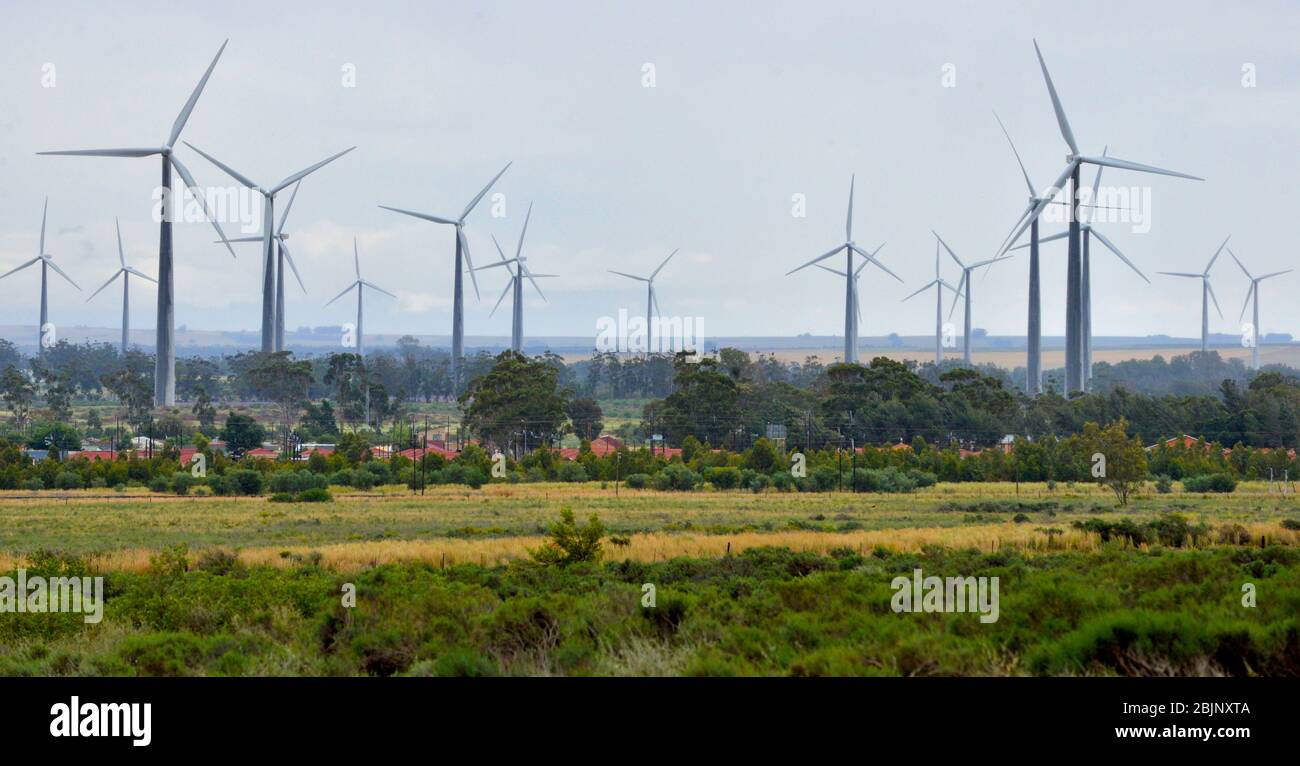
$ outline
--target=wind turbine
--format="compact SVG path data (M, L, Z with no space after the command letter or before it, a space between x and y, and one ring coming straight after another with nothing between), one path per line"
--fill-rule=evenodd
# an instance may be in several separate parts
M283 350L283 240L276 235L274 228L274 201L277 194L290 186L294 186L307 176L319 169L354 150L354 146L330 156L287 177L279 183L269 187L263 187L239 172L189 143L185 144L221 169L239 183L263 196L263 274L262 278L263 290L261 336L261 351L266 352ZM280 325L277 325L277 304L279 308ZM279 269L278 281L276 274L277 264ZM280 286L277 293L277 281Z
M1030 221L1030 244L1027 334L1026 392L1031 395L1042 394L1041 335L1041 300L1039 254L1039 222L1036 214ZM1053 196L1042 196L1034 186L1007 130L995 111L994 116L1008 141L1025 180L1029 194L1028 204L1017 223L1023 222L1040 204L1051 202ZM1003 253L1008 243L1004 241L998 252ZM984 271L984 280L991 271L990 267Z
M278 252L277 263L275 313L275 336L274 347L278 350L284 350L285 304L284 286L285 282L284 266L287 262L303 292L308 293L293 260L287 242L289 236L284 230L287 219L301 184L300 181L294 184L293 192L282 214L274 235ZM256 235L231 239L230 242L264 242L264 237Z
M1090 201L1091 211L1085 221L1078 223L1082 238L1082 251L1080 289L1080 297L1082 308L1083 361L1082 368L1084 391L1089 389L1092 375L1091 294L1090 242L1094 236L1114 254L1150 285L1150 280L1107 238L1094 228L1100 179L1104 168L1099 166L1095 177ZM1062 239L1070 235L1067 231L1041 238L1040 243ZM1021 245L1012 249L1020 249L1026 246ZM1105 148L1102 157L1106 156Z
M1201 348L1202 354L1208 351L1209 322L1208 305L1211 299L1222 320L1223 315L1213 291L1209 277L1210 270L1225 247L1230 236L1223 241L1212 257L1202 273L1170 272L1157 272L1164 275L1191 278L1199 278L1202 282L1202 305Z
M962 275L955 292L952 306L950 310L949 318L956 309L958 297L964 297L964 317L963 360L965 364L970 365L972 361L971 355L972 349L972 324L971 301L972 286L970 275L974 270L1008 258L1007 256L1000 256L966 265L937 233L932 230L936 239L962 270ZM962 296L961 291L964 284L966 293Z
M865 260L856 267L853 282L853 300L855 316L855 328L859 326L862 320L862 315L860 305L860 291L858 285L861 273L869 262ZM845 273L837 269L831 268L818 263L817 268L840 277L844 277ZM884 246L883 244L870 253L873 257Z
M200 204L206 216L233 257L235 252L229 245L219 223L211 213L199 187L186 167L174 154L174 147L228 41L220 48L174 122L166 144L157 148L141 148L70 150L39 152L44 155L85 156L138 158L159 155L162 161L162 193L163 207L160 223L157 318L156 325L154 406L172 406L175 402L174 293L172 222L174 215L171 174L173 167Z
M41 264L40 322L38 330L38 345L39 353L43 356L46 345L46 334L48 326L48 307L47 288L48 276L47 269L52 269L79 290L81 289L72 279L55 264L50 254L45 253L45 237L48 206L48 197L46 197L43 208L41 230L37 256L0 276L2 279L37 263Z
M935 363L937 368L941 363L943 358L942 345L942 314L943 292L944 287L950 290L957 296L962 295L961 291L953 286L941 277L940 268L940 242L936 237L936 253L935 258L936 278L901 300L904 302L932 287L936 288L936 320L935 343Z
M120 268L108 280L87 299L87 303L101 292L120 276L123 278L123 299L121 337L121 353L125 356L129 346L129 278L133 275L156 284L157 281L132 267L126 265L125 261L119 222L115 218Z
M1066 167L1049 189L1047 197L1040 200L1013 230L1003 247L1004 253L1043 211L1068 179L1071 184L1071 196L1069 204L1069 245L1067 271L1066 393L1082 390L1084 386L1085 349L1081 247L1079 173L1081 165L1089 164L1197 180L1205 180L1195 176L1107 156L1093 156L1081 154L1065 114L1063 107L1036 41L1034 46L1053 106L1060 131L1069 149Z
M826 253L788 272L787 276L832 257L844 250L846 257L846 266L844 272L838 272L845 277L845 363L858 363L858 327L855 309L855 278L849 275L857 275L858 271L854 266L854 253L861 256L895 278L902 284L903 280L883 265L874 257L874 253L868 253L857 246L854 242L851 234L855 176L851 176L850 193L846 218L846 236L845 241Z
M609 270L611 273L647 283L647 302L645 335L646 339L646 352L648 356L654 348L652 334L652 316L658 312L659 308L653 282L658 274L677 253L679 249L674 249L652 273L649 277L642 277L614 270ZM662 351L663 339L659 338L659 350Z
M515 353L522 353L523 333L523 293L522 282L525 277L532 283L539 296L546 300L535 279L558 276L550 274L534 274L526 266L527 257L522 256L522 247L531 215L532 205L531 201L519 238L515 257L508 260L494 235L492 239L500 257L500 261L478 268L480 270L504 266L510 274L510 279L489 316L493 316L508 292L513 292L511 348Z
M390 297L395 298L396 296L380 287L362 278L359 269L359 253L356 239L354 236L354 265L356 272L356 280L335 297L324 305L327 307L355 288L357 292L357 314L355 338L358 357L363 355L363 288L368 287Z
M469 203L458 218L453 219L381 205L381 208L435 223L455 226L456 240L454 279L452 350L450 364L450 373L454 392L459 394L461 362L463 355L463 275L462 256L467 264L477 299L479 293L467 239L463 230L466 218L479 202L513 163L508 162Z
M1253 317L1251 329L1252 335L1252 369L1259 371L1259 284L1266 279L1291 272L1293 268L1270 273L1257 277L1252 276L1229 247L1228 253L1251 281L1251 285L1248 291L1239 320L1244 316L1247 306L1253 305Z

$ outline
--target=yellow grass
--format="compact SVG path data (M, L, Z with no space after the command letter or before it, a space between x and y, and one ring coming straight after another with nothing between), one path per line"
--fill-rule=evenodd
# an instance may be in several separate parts
M901 552L917 552L927 545L954 548L974 548L987 552L1008 549L1030 554L1064 551L1095 551L1102 545L1097 535L1068 528L1050 536L1027 524L1008 523L939 528L934 527L833 532L804 531L752 532L718 535L687 533L653 533L630 535L628 546L605 544L607 560L657 561L677 557L715 557L763 546L787 547L794 550L824 554L836 548L850 548L866 555L879 545ZM437 566L463 564L497 565L528 558L528 551L545 542L540 535L478 539L440 538L417 540L364 541L308 546L259 546L236 551L240 560L248 565L291 566L305 558L319 555L322 566L342 572L352 572L383 564L401 562L422 562ZM86 556L93 571L143 571L148 565L152 549L131 548ZM1284 529L1271 522L1243 523L1255 544L1264 538L1272 544L1300 546L1300 532ZM0 553L0 571L24 565L24 556Z

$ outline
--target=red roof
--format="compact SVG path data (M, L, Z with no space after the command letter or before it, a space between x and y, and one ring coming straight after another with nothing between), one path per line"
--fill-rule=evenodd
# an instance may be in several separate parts
M431 443L427 448L411 448L398 452L397 454L413 461L421 459L426 452L430 454L437 454L449 459L453 459L459 454L458 450L442 448L435 443Z
M274 459L278 458L281 454L279 450L266 448L257 448L255 449L249 450L245 453L245 457Z
M82 450L80 451L70 451L68 454L68 459L83 458L94 461L103 460L114 460L120 452L112 450Z

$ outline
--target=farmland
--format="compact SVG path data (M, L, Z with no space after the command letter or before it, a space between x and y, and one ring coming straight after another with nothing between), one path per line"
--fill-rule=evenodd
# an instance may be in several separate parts
M333 503L272 503L263 498L183 497L126 492L0 493L0 570L85 571L107 576L105 620L93 626L59 615L0 615L0 673L41 675L414 674L420 675L1041 674L1296 674L1300 667L1300 535L1300 501L1246 481L1230 494L1157 493L1149 483L1121 510L1110 492L1092 484L940 484L910 493L659 492L590 484L488 484L478 491L454 485L431 487L423 497L395 485L363 493L335 487ZM890 610L890 580L918 568L941 575L1000 577L1001 617L989 626L969 614L896 614ZM604 526L602 561L542 567L532 557L565 507L583 521L594 514ZM1172 519L1180 532L1137 544L1078 527L1093 521L1155 525ZM348 582L356 587L356 606L342 607L339 594ZM1257 589L1258 606L1240 604L1245 581ZM658 588L655 607L641 605L645 584Z

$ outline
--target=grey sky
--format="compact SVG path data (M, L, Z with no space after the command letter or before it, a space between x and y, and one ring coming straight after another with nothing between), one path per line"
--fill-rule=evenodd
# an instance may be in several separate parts
M321 305L351 281L351 237L360 237L364 274L400 298L367 297L367 332L450 332L452 230L378 210L378 203L453 216L508 159L515 163L500 183L508 215L494 220L487 199L467 228L477 264L496 258L489 234L512 249L529 200L536 202L526 250L533 270L563 275L545 285L549 305L528 293L526 333L533 335L594 335L597 317L644 310L643 289L604 270L647 272L676 246L683 250L656 283L663 313L704 317L706 335L832 334L843 328L843 284L823 271L782 274L842 241L849 173L858 174L854 237L867 248L889 241L879 257L908 283L864 273L862 335L931 332L933 303L898 301L933 276L933 227L967 261L989 257L1025 203L1024 183L990 110L998 109L1040 188L1060 172L1065 153L1030 40L1037 36L1082 149L1205 176L1203 183L1106 170L1102 185L1150 188L1150 232L1135 233L1123 222L1097 224L1153 279L1151 289L1101 248L1094 248L1094 331L1097 335L1200 332L1197 283L1155 275L1156 270L1200 270L1224 236L1255 273L1293 267L1300 113L1300 8L1293 3L1093 2L1085 8L1043 3L381 3L7 4L0 57L0 271L35 256L42 195L50 194L49 250L85 291L51 283L51 316L57 323L117 326L120 290L83 302L115 269L113 216L120 216L130 263L155 274L158 228L149 218L159 161L37 157L37 150L158 145L222 39L231 41L182 137L267 185L350 144L359 149L304 181L290 221L291 242L311 296L289 288L288 327L349 322L354 302ZM177 324L210 329L257 329L260 284L257 245L241 245L233 262L205 223L176 227ZM974 323L996 334L1024 333L1026 260L1022 255L976 283ZM509 335L509 310L487 317L507 278L500 269L480 274L481 301L468 292L466 334ZM35 323L39 277L33 269L0 282L0 324ZM1300 331L1295 274L1263 285L1263 331ZM1044 333L1063 332L1064 244L1044 244ZM1226 319L1212 318L1212 331L1235 333L1248 282L1226 256L1213 271ZM222 172L184 146L178 152L203 186L230 186ZM132 295L134 327L153 327L153 287L144 284ZM807 218L790 215L796 193L807 195ZM356 88L341 87L344 64L356 65ZM646 62L655 64L656 88L641 86ZM1256 66L1256 88L1241 85L1246 63ZM55 65L56 87L41 87L46 63ZM955 65L956 87L943 88L944 65ZM945 278L957 281L956 264L944 262Z

